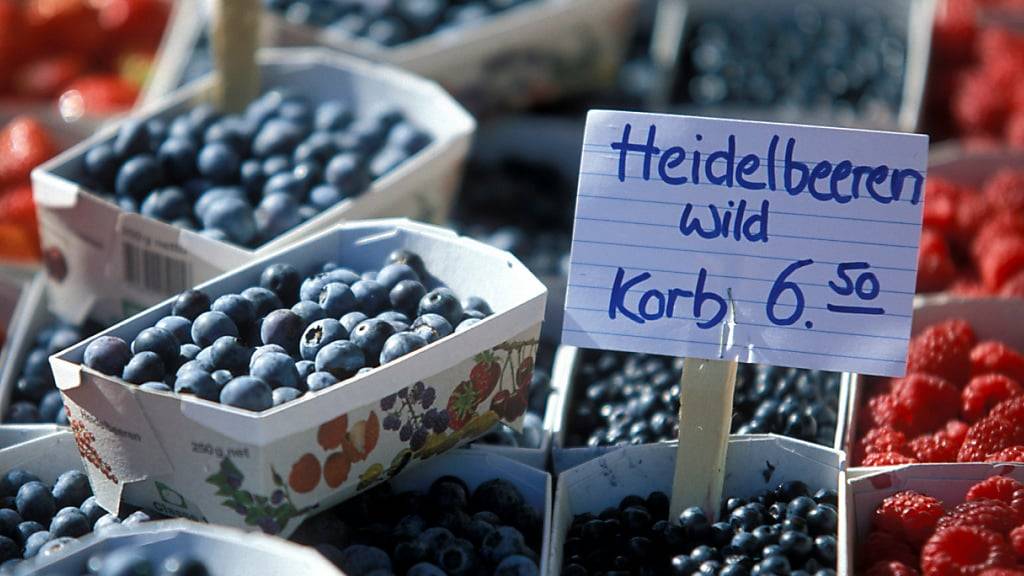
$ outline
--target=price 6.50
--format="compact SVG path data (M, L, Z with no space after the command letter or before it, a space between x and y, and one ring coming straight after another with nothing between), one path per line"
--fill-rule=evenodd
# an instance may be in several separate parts
M878 278L870 269L870 264L863 262L843 262L836 265L835 278L828 282L828 286L834 294L840 297L853 298L855 305L827 303L826 308L831 313L863 315L880 315L886 313L882 307L866 305L877 298L881 289ZM792 263L782 270L773 283L766 301L766 315L774 325L785 326L793 325L801 319L805 306L805 297L800 285L790 278L798 271L815 263L810 259L803 259ZM779 299L786 293L793 295L794 304L779 303ZM810 329L814 324L808 319L804 325Z

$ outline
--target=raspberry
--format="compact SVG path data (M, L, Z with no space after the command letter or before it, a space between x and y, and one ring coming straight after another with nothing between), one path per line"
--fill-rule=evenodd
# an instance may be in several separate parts
M1014 237L1008 237L993 243L981 258L976 262L982 280L986 287L993 291L997 290L1012 277L1024 268L1024 238Z
M860 465L869 467L878 466L893 466L898 465L919 463L918 459L894 452L877 452L865 456Z
M1010 506L1015 510L1021 515L1024 516L1024 489L1017 489L1014 493L1011 499Z
M876 529L886 531L914 546L918 546L926 540L933 531L937 522L944 512L941 502L935 498L912 491L904 491L892 495L884 499L874 513L873 525Z
M983 190L984 195L989 204L997 211L1019 214L1024 208L1024 171L1009 169L1003 169L987 180Z
M975 344L974 332L966 321L959 319L953 319L928 327L910 342L907 359L907 374L925 373L944 378L961 388L969 377L969 366L970 350Z
M1001 287L998 293L1001 297L1024 298L1024 270L1009 278Z
M962 195L972 192L951 181L938 177L931 177L925 183L925 200L923 208L923 220L922 224L925 230L933 230L938 233L943 234L951 233L955 226L955 219L959 201Z
M953 294L966 297L979 297L989 295L989 291L979 282L975 279L965 278L958 278L950 287L948 291Z
M1016 445L1004 449L1000 451L989 454L986 458L986 462L995 462L999 463L1003 462L1018 463L1024 463L1024 445Z
M1020 516L1007 503L992 499L983 499L961 503L939 520L936 526L937 531L954 526L975 526L989 529L1004 535L1020 523Z
M895 399L889 394L880 394L871 398L868 402L868 409L865 413L867 427L892 427L896 420L896 406Z
M1009 540L1012 547L1019 560L1024 561L1024 525L1020 525L1012 530L1009 535Z
M1012 568L990 568L981 572L979 576L1024 576L1024 570Z
M972 526L957 526L938 531L924 544L921 555L922 576L954 576L961 575L970 576L982 574L986 569L1001 567L1013 567L1015 563L1014 554L1001 535L988 529Z
M948 462L955 462L960 446L941 431L934 434L926 434L913 439L908 444L908 448L915 458L921 462L935 463Z
M1005 130L1005 139L1008 146L1016 148L1020 148L1024 147L1024 114L1019 110L1012 114L1007 122Z
M861 439L860 442L861 453L864 455L881 452L893 452L907 454L906 449L907 440L903 433L889 427L884 427L871 428Z
M981 376L977 376L971 379L969 383L962 391L961 415L967 422L974 422L985 416L994 406L1007 399L1024 393L1024 389L1014 380L1002 374L988 374Z
M990 454L1018 444L1024 444L1024 427L1020 424L991 414L971 426L958 454L958 462L981 462Z
M991 409L989 416L1004 418L1013 422L1024 422L1024 396L1017 396L1001 402Z
M981 194L971 191L974 193L962 195L956 215L955 240L963 247L969 247L978 230L989 220L991 210Z
M917 566L919 562L917 557L908 543L887 532L876 530L869 533L867 540L861 547L861 559L869 559L872 563L885 562L894 562L901 563L911 566Z
M964 75L958 91L953 94L952 106L955 120L962 130L969 133L985 133L992 134L999 131L1007 113L1008 104L1006 94L994 89L993 83L986 75L975 72Z
M1017 213L997 213L993 218L981 225L971 243L971 255L977 260L981 260L989 247L997 240L1008 237L1019 237L1024 236L1024 220Z
M919 435L936 429L944 425L949 420L957 417L960 393L956 386L940 377L929 374L916 373L894 382L892 395L895 400L895 428L911 435Z
M919 573L913 568L902 562L891 561L889 562L877 562L864 574L867 576L919 576Z
M966 501L973 501L986 499L997 500L1010 504L1014 491L1024 488L1024 485L1012 478L1005 476L992 476L976 484L969 489L966 496Z
M925 229L922 233L919 246L918 261L918 272L916 288L916 292L920 293L939 292L951 285L956 278L957 271L948 244L941 234Z
M1019 382L1024 378L1024 357L1015 350L1004 343L990 340L978 343L970 352L971 371L974 376L991 373L998 373L1003 374Z
M969 429L968 425L961 421L957 420L950 420L946 425L942 432L959 447L962 445Z

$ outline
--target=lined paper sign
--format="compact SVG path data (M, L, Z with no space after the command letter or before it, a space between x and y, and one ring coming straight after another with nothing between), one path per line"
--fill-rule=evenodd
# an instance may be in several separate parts
M593 111L588 115L581 166L562 342L577 346L894 376L903 375L909 339L927 160L928 137L919 135L610 111Z

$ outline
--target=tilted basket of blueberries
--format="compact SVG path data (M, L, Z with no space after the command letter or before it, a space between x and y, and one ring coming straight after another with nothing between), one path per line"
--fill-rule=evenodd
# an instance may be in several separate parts
M511 255L442 229L405 220L381 220L344 224L180 294L50 359L56 382L64 397L71 428L88 441L82 452L92 456L89 472L102 503L115 511L123 490L124 501L144 507L160 501L162 512L287 535L309 513L394 476L411 462L426 459L484 434L499 421L518 427L526 410L546 292L542 284Z

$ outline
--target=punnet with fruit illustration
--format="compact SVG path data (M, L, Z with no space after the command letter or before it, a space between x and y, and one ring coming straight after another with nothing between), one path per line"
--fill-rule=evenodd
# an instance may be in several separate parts
M342 225L185 292L55 356L51 362L82 457L100 503L114 511L121 500L158 513L288 535L307 516L388 479L407 467L483 435L499 421L518 427L527 405L546 293L542 284L509 254L436 227L400 220L376 220Z

